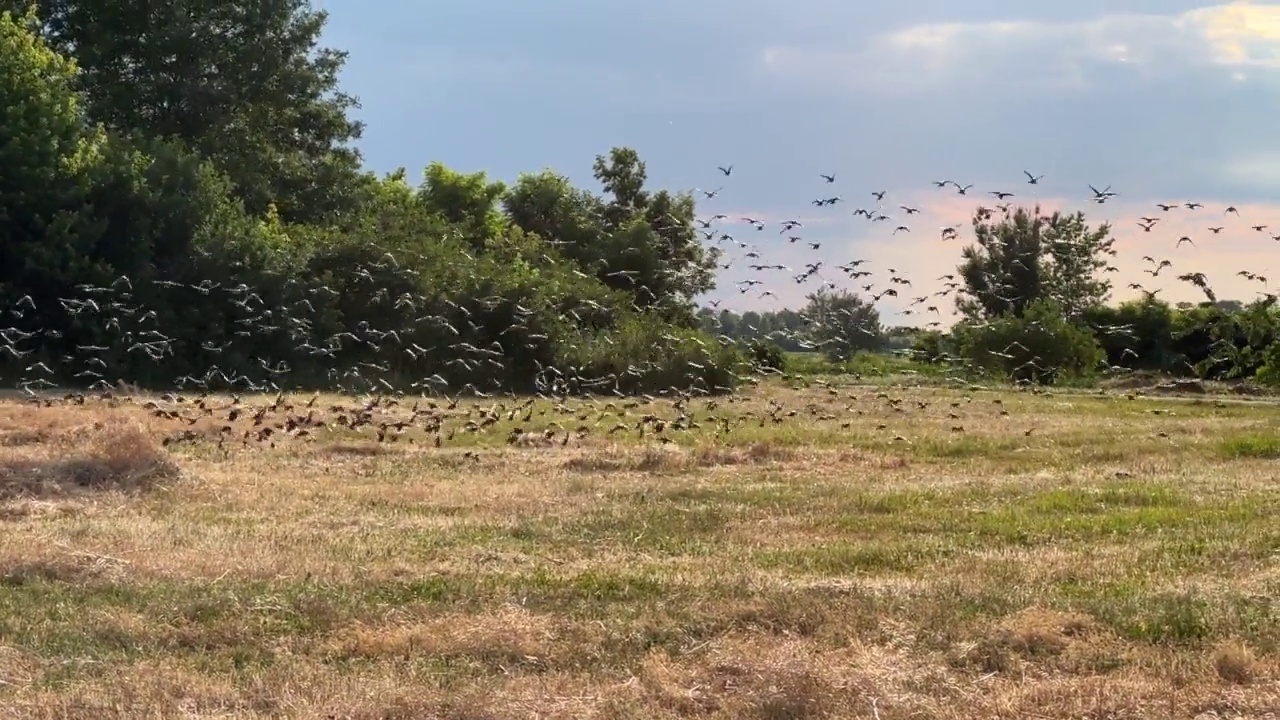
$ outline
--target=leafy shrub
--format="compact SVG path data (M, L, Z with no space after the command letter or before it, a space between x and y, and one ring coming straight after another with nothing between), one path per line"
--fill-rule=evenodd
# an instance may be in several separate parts
M545 377L542 381L554 386L559 383L570 392L627 393L653 392L672 389L717 394L729 392L736 388L739 374L749 370L747 360L738 348L731 345L722 345L701 332L670 327L650 315L636 313L622 320L615 331L581 335L574 342L566 343L553 380Z
M1048 300L1038 300L1028 306L1021 317L1005 316L984 324L963 324L954 330L962 354L978 368L1003 374L1015 381L1051 384L1063 378L1084 376L1093 372L1104 357L1104 352L1090 329L1065 319L1056 304Z
M746 353L750 363L758 370L784 372L787 366L787 356L783 349L776 343L770 340L754 340L747 346Z
M1268 346L1262 356L1262 364L1255 377L1258 382L1271 387L1280 387L1280 339Z
M1114 307L1099 305L1086 310L1083 320L1094 333L1106 354L1106 362L1112 366L1134 369L1171 371L1179 365L1173 343L1175 313L1172 307L1160 300L1146 299L1126 302Z
M910 352L912 358L920 362L932 364L944 362L952 357L947 336L937 331L926 331L918 334L911 345Z

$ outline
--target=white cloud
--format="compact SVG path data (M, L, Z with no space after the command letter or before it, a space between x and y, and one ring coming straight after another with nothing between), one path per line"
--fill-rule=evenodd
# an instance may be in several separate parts
M763 68L768 75L790 81L803 80L899 93L910 93L949 87L955 89L1011 84L1048 90L1085 89L1106 78L1105 72L1123 71L1145 77L1174 77L1189 69L1222 69L1224 79L1244 80L1250 71L1280 71L1280 6L1239 2L1175 15L1108 15L1076 22L1014 21L922 24L876 36L861 47L774 46L763 52Z

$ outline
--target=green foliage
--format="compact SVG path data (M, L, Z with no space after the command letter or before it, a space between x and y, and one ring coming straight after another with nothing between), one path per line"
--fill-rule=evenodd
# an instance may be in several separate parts
M770 340L753 340L747 346L747 355L753 367L759 371L770 372L784 372L787 368L787 354L777 343Z
M1094 332L1105 352L1108 365L1121 368L1163 371L1174 371L1181 363L1175 351L1173 339L1175 312L1167 303L1153 298L1123 302L1117 306L1095 305L1084 312L1083 320Z
M851 358L859 351L879 348L882 344L882 332L877 308L855 294L843 290L834 292L824 289L807 296L808 302L803 314L813 320L808 333L812 343L834 362L844 362Z
M1234 312L1215 303L1204 303L1195 307L1179 308L1174 318L1173 347L1181 355L1185 366L1199 377L1210 379L1227 379L1252 377L1265 364L1264 354L1269 346L1280 337L1280 318L1274 298L1267 298L1249 304Z
M844 364L843 370L856 377L869 378L881 378L899 376L915 376L926 375L936 377L944 374L940 367L919 362L906 353L900 352L893 353L860 351Z
M652 315L634 315L623 320L614 334L583 334L567 347L565 366L570 371L557 378L572 392L584 391L633 393L652 388L686 387L710 394L726 393L736 386L736 375L749 370L746 359L737 348L708 341L696 331L671 327Z
M1002 212L999 221L992 221L993 211L980 207L972 221L977 243L963 249L963 263L957 268L965 286L965 294L958 299L957 306L969 318L991 319L1008 314L1022 316L1031 304L1040 299L1052 299L1067 317L1076 318L1089 308L1101 304L1110 290L1110 282L1097 276L1108 265L1102 255L1110 251L1109 225L1089 228L1082 213L1042 215L1038 206L1033 211L1022 207Z
M608 157L597 156L594 166L595 176L608 195L599 197L573 187L566 178L549 171L523 175L501 201L509 219L517 226L544 239L581 268L610 287L630 294L637 308L655 311L672 323L694 326L692 298L714 287L714 269L719 251L703 247L694 226L695 204L691 194L646 191L647 169L633 149L613 148Z
M85 200L84 168L95 162L96 138L86 132L79 101L74 89L75 64L57 55L31 31L32 15L15 16L7 12L0 14L0 169L0 217L4 218L5 233L0 239L0 283L31 285L54 283L63 273L77 271L83 257L82 221L77 212Z
M1259 382L1272 387L1280 387L1280 339L1269 345L1262 354L1262 363L1257 372L1256 378Z
M914 360L930 364L944 363L953 357L950 339L947 335L936 331L921 332L916 336L910 349L910 353Z
M697 316L701 327L706 332L738 342L765 341L776 344L785 351L793 353L808 352L814 345L807 339L807 331L811 323L808 317L798 311L789 309L761 312L749 311L740 315L728 309L717 312L705 307L698 311Z
M438 162L433 162L426 170L423 184L419 191L423 203L428 210L437 214L446 222L462 231L476 250L482 249L488 239L495 237L501 233L505 223L498 210L496 202L507 192L503 182L490 182L484 172L465 174L450 169Z
M141 132L151 137L177 139L191 147L230 177L250 213L261 215L272 202L286 219L300 221L328 219L355 211L362 183L358 153L347 145L361 136L361 125L346 115L358 102L336 89L346 53L317 47L327 15L311 9L309 0L156 3L149 0L36 0L41 32L54 50L76 61L81 71L75 81L83 96L89 120L121 133ZM0 7L25 7L30 0L0 0Z
M364 172L350 143L362 132L337 81L346 54L318 47L326 16L304 0L159 4L133 0L35 0L0 0L0 41L0 306L7 314L0 375L10 378L44 362L51 382L84 385L124 378L140 384L208 383L210 387L292 386L593 392L725 391L753 372L864 370L890 362L865 353L896 347L937 365L962 355L978 367L1041 383L1090 372L1104 356L1109 366L1280 383L1280 319L1273 300L1170 306L1152 299L1107 307L1106 257L1111 251L1108 226L1090 228L1082 215L979 211L961 272L967 293L958 303L969 319L949 335L904 329L883 330L875 307L849 292L817 292L801 310L735 313L695 308L694 299L713 289L718 251L701 243L693 195L650 188L645 164L633 149L618 147L594 159L598 195L549 170L521 176L512 184L432 163L415 187L401 170L380 178ZM96 359L79 350L104 347Z
M134 0L106 5L94 0L39 0L38 15L0 17L0 211L9 232L0 241L0 306L11 309L0 375L42 362L52 368L46 380L84 385L124 378L142 385L264 386L567 391L726 391L750 368L743 353L694 328L692 297L711 288L715 253L703 249L694 230L692 196L645 189L645 166L634 151L618 147L596 160L596 175L608 195L599 198L550 173L522 177L515 187L432 163L414 188L402 169L381 179L359 172L359 157L344 144L359 136L360 124L345 117L354 102L336 89L344 54L315 48L325 17L302 0L158 6Z
M799 352L787 352L786 371L790 376L834 375L844 371L843 365L834 364L822 354L814 351L803 351Z
M961 353L977 368L1005 375L1015 381L1051 384L1063 378L1085 376L1093 372L1106 355L1089 328L1065 318L1060 308L1052 300L1037 300L1026 307L1021 316L1010 314L988 322L962 324L954 330Z

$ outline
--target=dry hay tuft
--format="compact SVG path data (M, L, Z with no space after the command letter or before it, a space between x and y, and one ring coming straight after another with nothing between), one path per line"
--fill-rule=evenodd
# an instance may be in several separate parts
M0 449L0 499L62 497L90 491L111 490L129 492L144 491L163 481L175 479L179 474L179 468L138 422L126 418L116 417L75 426L33 428L25 432L21 429L6 431Z

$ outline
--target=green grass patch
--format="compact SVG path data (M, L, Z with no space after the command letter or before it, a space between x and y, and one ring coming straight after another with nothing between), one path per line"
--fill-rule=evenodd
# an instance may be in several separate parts
M1273 433L1269 434L1245 434L1229 437L1219 441L1218 448L1219 454L1228 459L1280 459L1280 429Z

